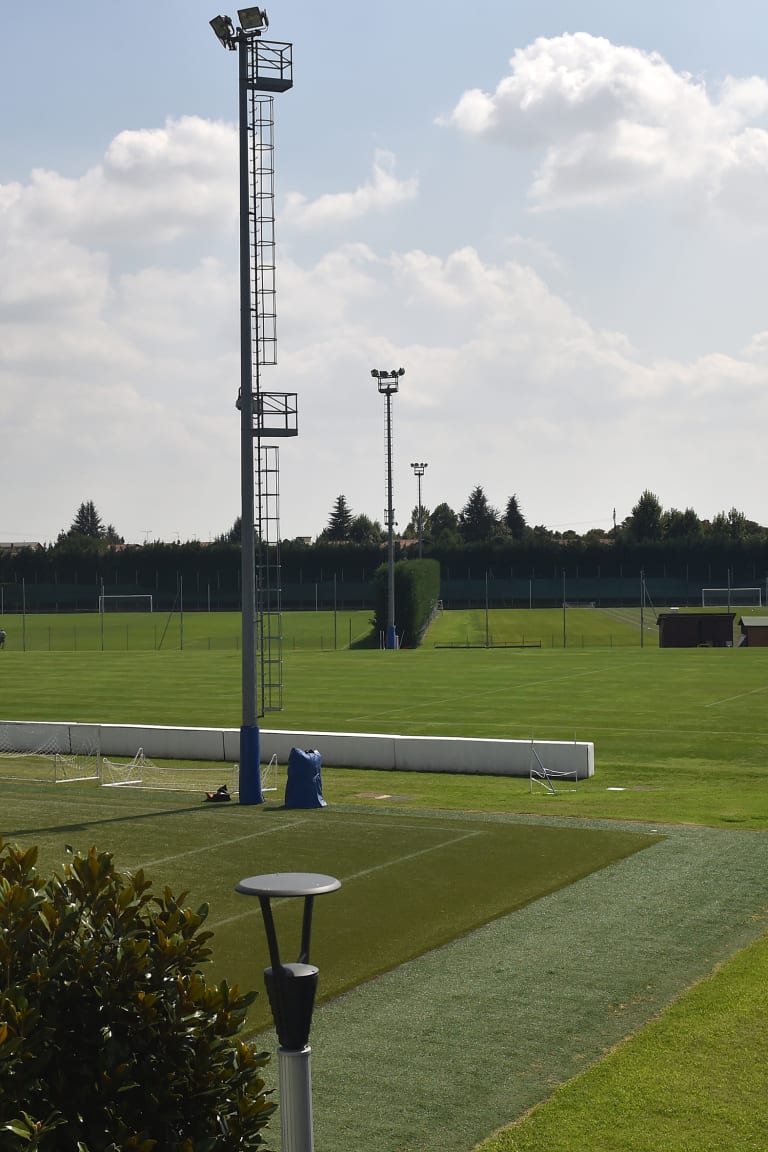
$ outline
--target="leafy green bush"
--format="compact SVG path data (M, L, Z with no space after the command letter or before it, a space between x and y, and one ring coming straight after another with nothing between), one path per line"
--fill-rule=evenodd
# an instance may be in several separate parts
M92 849L84 856L74 854L60 873L41 881L36 871L37 848L22 849L0 842L0 1148L9 1152L31 1148L64 1152L152 1152L224 1152L265 1147L262 1131L273 1110L261 1074L269 1057L237 1037L255 993L244 994L224 981L209 987L199 968L210 956L210 932L201 930L209 911L205 905L196 912L182 906L187 893L152 895L142 869L131 875L116 871L110 854Z

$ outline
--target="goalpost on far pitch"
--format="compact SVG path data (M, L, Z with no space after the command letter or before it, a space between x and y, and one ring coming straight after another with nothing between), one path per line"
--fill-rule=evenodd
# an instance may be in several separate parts
M760 587L714 587L712 588L702 588L702 608L713 607L763 607L762 591Z
M100 593L98 597L98 611L100 615L110 612L153 612L153 594L110 594Z

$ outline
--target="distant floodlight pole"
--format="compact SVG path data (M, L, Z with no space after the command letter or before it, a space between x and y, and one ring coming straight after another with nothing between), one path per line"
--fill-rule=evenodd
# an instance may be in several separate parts
M388 569L387 592L387 622L385 644L386 649L393 650L397 648L397 636L395 624L394 555L394 515L393 500L392 455L391 398L399 389L399 379L406 373L402 367L397 370L371 370L371 376L378 380L378 392L386 397L387 480L387 497L386 524L388 531Z
M308 1042L319 975L319 968L309 963L310 939L314 896L339 890L342 882L331 876L312 873L279 873L249 877L236 884L236 892L258 896L263 916L271 964L263 973L280 1045L278 1049L280 1100L281 1152L314 1152L311 1091L311 1049ZM304 905L300 951L297 963L281 963L270 900L302 896Z
M423 462L412 462L410 465L417 479L418 493L418 558L422 559L423 533L422 492L422 479L428 464Z
M209 22L224 49L239 52L239 246L240 268L240 387L237 405L240 411L241 473L241 608L242 719L240 735L239 801L244 804L263 803L260 768L260 736L258 724L256 552L254 473L254 436L259 434L262 418L259 404L254 403L254 390L261 397L259 374L262 357L263 320L259 286L253 283L252 230L259 227L258 207L252 184L252 130L249 120L249 105L253 92L283 92L292 86L291 44L265 42L262 46L258 39L269 23L266 12L257 6L238 10L240 26L236 29L230 16L218 15Z

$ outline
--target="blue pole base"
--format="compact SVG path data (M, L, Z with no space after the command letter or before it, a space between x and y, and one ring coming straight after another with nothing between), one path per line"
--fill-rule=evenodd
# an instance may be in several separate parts
M264 803L260 766L260 735L258 726L243 725L240 729L239 804L259 804Z
M397 634L395 626L387 627L386 638L386 650L393 650L397 649Z

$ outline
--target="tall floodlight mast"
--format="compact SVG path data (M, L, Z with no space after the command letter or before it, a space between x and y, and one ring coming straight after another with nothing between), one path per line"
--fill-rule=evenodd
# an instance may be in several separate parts
M386 408L386 454L387 476L387 500L385 525L388 532L387 591L387 621L385 639L385 648L389 650L397 648L397 634L395 622L394 539L393 477L392 472L392 424L391 401L392 395L397 393L399 388L399 380L405 373L404 368L394 370L371 370L371 376L377 380L379 393L385 396Z
M261 40L261 34L270 25L265 11L257 6L238 10L238 28L229 16L217 16L209 22L224 49L239 52L240 328L241 375L237 407L240 411L241 471L242 722L240 732L239 800L244 804L263 803L258 717L282 706L282 675L279 556L279 464L277 447L264 445L262 439L298 435L296 394L263 391L261 384L261 367L276 364L274 197L273 94L292 88L292 44Z

